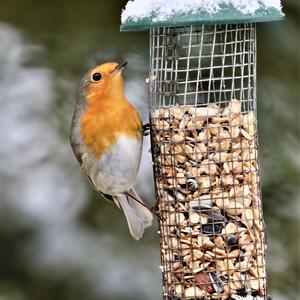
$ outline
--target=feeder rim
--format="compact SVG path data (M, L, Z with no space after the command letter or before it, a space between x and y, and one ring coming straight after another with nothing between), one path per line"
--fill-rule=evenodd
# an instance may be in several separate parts
M237 24L276 21L284 20L285 14L275 8L260 8L252 14L244 14L233 7L228 6L224 6L222 10L213 14L208 13L203 11L199 11L195 14L179 13L165 20L156 20L154 12L150 17L146 17L135 20L129 17L126 21L121 24L120 29L122 32L139 31L146 31L152 28L177 27L184 27L202 25Z

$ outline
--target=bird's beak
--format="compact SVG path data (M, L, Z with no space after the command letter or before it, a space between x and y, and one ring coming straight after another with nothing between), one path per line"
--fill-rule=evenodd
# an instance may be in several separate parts
M116 67L112 72L122 71L128 63L128 61L124 61L124 62L116 66Z

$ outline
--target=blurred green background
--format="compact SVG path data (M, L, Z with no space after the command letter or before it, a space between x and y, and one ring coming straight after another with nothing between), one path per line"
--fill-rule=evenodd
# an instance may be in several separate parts
M129 235L125 219L120 211L109 203L100 200L80 172L68 144L68 132L80 78L89 67L110 60L120 61L127 59L130 63L125 73L127 97L141 110L145 122L147 118L147 88L143 80L147 77L149 48L147 33L119 33L120 13L126 2L119 0L62 1L10 0L0 2L0 101L1 105L0 130L1 145L0 156L0 300L84 300L104 299L133 300L137 299L152 300L161 299L161 287L159 265L159 246L156 228L147 231L141 242L134 242ZM285 21L258 25L258 83L260 150L262 170L264 212L268 230L268 261L269 291L274 300L299 298L299 91L300 29L299 0L283 1L286 17ZM148 138L144 146L144 158L141 168L137 188L149 204L154 202L149 144Z

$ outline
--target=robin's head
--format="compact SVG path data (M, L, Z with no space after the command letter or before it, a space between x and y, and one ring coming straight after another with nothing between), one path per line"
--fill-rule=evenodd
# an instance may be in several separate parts
M123 79L121 74L123 69L127 65L127 61L120 64L113 62L106 63L98 66L88 71L81 81L80 88L81 93L85 95L87 102L90 99L99 99L104 98L119 97L123 97Z

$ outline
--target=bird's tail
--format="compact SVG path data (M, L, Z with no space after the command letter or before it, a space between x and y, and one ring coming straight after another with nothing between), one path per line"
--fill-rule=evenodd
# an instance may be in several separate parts
M130 233L134 239L139 240L142 236L144 232L144 229L152 225L153 215L149 210L144 204L144 203L137 194L132 187L126 194L115 196L113 196L114 201L118 206L122 208L126 217Z

